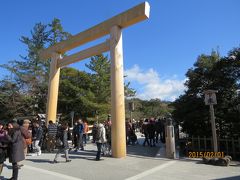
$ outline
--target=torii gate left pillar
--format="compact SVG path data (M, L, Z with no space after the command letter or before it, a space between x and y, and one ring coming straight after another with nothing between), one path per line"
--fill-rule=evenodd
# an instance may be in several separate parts
M61 59L61 55L57 53L52 53L51 58L50 68L49 81L48 94L46 111L47 117L47 125L50 120L54 122L56 122L57 108L59 83L60 73L60 69L58 66L58 59Z
M123 55L122 40L122 29L149 18L150 7L148 3L145 2L105 21L66 40L52 46L40 52L40 57L43 59L51 58L48 95L47 106L47 124L51 119L54 123L56 120L58 92L59 84L60 68L70 64L110 50L111 60L111 105L112 127L112 156L116 158L121 158L126 156L125 110L124 93ZM106 35L110 33L110 39L102 43L69 56L61 57L65 52L74 48Z

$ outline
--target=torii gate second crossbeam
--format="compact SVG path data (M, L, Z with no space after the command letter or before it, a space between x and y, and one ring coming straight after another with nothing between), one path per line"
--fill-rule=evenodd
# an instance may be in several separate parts
M51 120L54 122L56 121L58 94L60 72L60 68L70 64L110 50L111 62L111 106L112 128L112 156L118 158L126 157L125 110L124 96L123 61L122 38L122 29L132 25L149 18L150 8L149 3L144 2L99 24L76 35L72 36L68 39L41 51L40 56L41 59L47 59L51 58L49 81L47 105L47 121ZM110 34L110 39L102 43L79 52L70 56L62 57L62 54L74 48L99 38L108 34Z

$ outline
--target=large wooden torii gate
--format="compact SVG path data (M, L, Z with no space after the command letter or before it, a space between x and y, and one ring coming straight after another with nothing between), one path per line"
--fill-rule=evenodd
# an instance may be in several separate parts
M111 106L112 128L112 153L113 157L120 158L126 156L125 112L124 94L123 63L122 36L122 29L144 20L149 18L150 8L149 3L144 2L99 24L75 35L66 40L56 44L44 50L40 51L40 59L47 59L51 58L49 81L47 105L47 121L51 120L55 122L56 120L57 109L58 93L59 84L60 68L70 64L110 50L111 62ZM70 50L86 43L106 35L110 33L110 40L106 40L105 42L81 51L75 54L64 57L60 56Z

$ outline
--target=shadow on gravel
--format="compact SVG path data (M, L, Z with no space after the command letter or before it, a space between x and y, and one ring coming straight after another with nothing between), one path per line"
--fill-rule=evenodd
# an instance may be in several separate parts
M69 152L69 155L76 155L71 157L77 158L83 156L89 157L90 156L96 156L96 151L90 152L86 151L83 151L79 152Z
M37 163L52 163L52 160L46 159L26 159L26 161L29 161Z
M69 159L84 159L88 160L89 158L89 156L69 156ZM62 156L63 158L65 157L63 156Z
M233 176L231 177L223 178L213 179L216 180L240 180L240 176Z
M203 164L211 166L216 166L218 165L215 165L203 163L202 159L196 159L192 158L194 159L189 158L185 158L181 157L182 158L178 159L179 161L194 162L197 164ZM240 167L240 162L238 161L231 161L229 166L234 167ZM218 166L220 167L226 167L224 166ZM238 179L240 180L240 178Z
M91 155L96 154L96 151L88 151L84 150L84 151L77 152L73 151L70 151L69 154L76 155Z
M143 146L139 144L137 145L128 145L127 148L127 155L131 157L132 156L140 158L147 158L145 157L151 158L155 158L158 152L160 147L159 146L158 144L156 147Z
M195 159L191 158L193 159L189 158L184 158L182 157L177 160L181 161L185 161L192 162L196 162L198 164L203 164L201 159Z
M87 158L87 160L99 162L99 161L103 161L105 160L101 158L100 160L96 161L96 158Z
M78 152L73 151L69 152L69 158L72 159L87 159L85 160L91 159L96 156L96 151L89 150L86 150Z

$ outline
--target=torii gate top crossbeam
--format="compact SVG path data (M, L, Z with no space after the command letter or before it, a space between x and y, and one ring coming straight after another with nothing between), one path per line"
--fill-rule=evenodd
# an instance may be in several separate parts
M40 54L40 58L42 59L46 59L50 58L52 53L56 52L60 54L62 54L66 52L67 51L86 43L106 35L110 33L110 29L114 26L118 26L122 28L125 28L139 22L149 18L150 8L150 7L147 1L143 3L138 5L128 10L109 19L88 29L73 36L66 40L61 42L41 51Z

